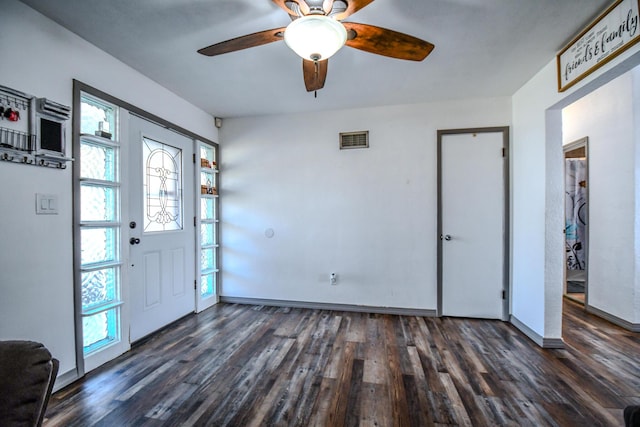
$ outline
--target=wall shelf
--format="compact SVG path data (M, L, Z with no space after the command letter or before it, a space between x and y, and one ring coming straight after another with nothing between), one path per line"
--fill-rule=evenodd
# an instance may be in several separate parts
M0 160L17 163L38 166L65 169L68 162L74 160L63 155L63 153L52 152L48 150L39 150L39 141L37 133L39 128L38 123L41 118L50 118L47 112L36 113L37 105L48 107L52 105L62 108L61 112L55 117L62 128L61 134L64 148L64 133L67 117L62 114L69 108L44 99L38 99L33 96L5 86L0 86Z

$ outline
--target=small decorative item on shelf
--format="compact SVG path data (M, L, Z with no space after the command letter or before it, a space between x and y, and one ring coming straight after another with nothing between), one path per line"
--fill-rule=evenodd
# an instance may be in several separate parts
M212 186L211 180L207 180L207 184L205 185L201 185L201 194L204 194L217 195L217 191L216 187Z
M215 169L217 168L217 164L216 161L212 160L211 163L211 167Z
M210 168L212 167L211 164L208 159L204 158L201 158L201 167L204 168Z
M112 135L110 132L109 122L100 121L99 124L99 130L95 131L95 135L98 136L109 139L111 139Z

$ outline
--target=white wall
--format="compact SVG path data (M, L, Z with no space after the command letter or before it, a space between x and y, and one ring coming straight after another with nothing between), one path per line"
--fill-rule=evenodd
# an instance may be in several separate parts
M634 232L633 236L634 242L634 263L635 267L634 290L634 308L635 315L632 321L636 325L640 324L640 197L638 193L640 190L640 132L636 129L640 129L640 102L635 101L640 99L640 66L633 68L632 74L633 78L632 92L633 108L634 136L634 143L635 149L633 154L636 166L634 173L635 199Z
M563 144L588 136L589 185L589 196L588 301L589 305L632 323L635 323L635 252L636 242L634 236L636 192L635 179L635 131L633 111L633 72L628 72L569 106L563 110Z
M510 125L510 99L501 98L281 116L226 119L222 131L221 229L222 249L222 295L232 297L261 298L296 301L435 310L437 306L436 291L437 209L436 130L443 129ZM370 130L370 149L338 150L339 132ZM338 286L329 286L329 272L339 273ZM276 234L270 239L265 236L265 230L271 228Z
M556 63L554 58L513 96L512 199L512 312L514 317L543 339L555 340L561 338L562 315L562 289L564 262L563 209L562 115L561 109L640 63L639 48L637 44L564 93L557 92Z
M64 374L76 368L73 307L72 232L72 187L71 168L59 170L0 162L0 180L3 184L0 194L0 231L2 250L0 262L0 339L30 339L43 342L60 361L60 373ZM0 47L0 84L6 86L68 105L72 105L72 79L77 79L212 140L217 140L217 131L212 124L212 117L172 93L16 0L3 0L0 15L1 40ZM59 195L59 216L35 216L35 193L50 193ZM68 147L72 143L68 132Z

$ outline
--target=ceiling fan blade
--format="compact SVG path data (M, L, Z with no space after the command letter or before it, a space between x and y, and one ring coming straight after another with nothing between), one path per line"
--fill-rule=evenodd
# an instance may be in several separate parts
M335 15L334 18L339 21L340 21L355 13L361 9L365 7L375 0L348 0L347 4L347 8L345 11Z
M298 17L299 15L298 13L287 6L286 3L287 1L291 2L295 2L299 7L301 15L306 15L310 13L310 8L307 3L303 0L273 0L274 4L275 3L292 17Z
M328 67L328 60L316 61L312 61L303 59L303 72L306 89L309 92L315 91L323 88L325 83Z
M393 58L417 61L421 61L429 55L434 48L434 45L428 42L406 34L383 28L371 25L348 22L343 22L348 34L347 46L368 52Z
M198 50L198 53L208 56L214 56L222 54L241 50L270 43L273 42L283 40L283 38L285 27L273 29L259 32L239 37L218 43Z
M275 3L287 13L292 16L296 16L296 13L292 10L286 5L285 0L273 0L274 4Z
M299 6L301 13L306 16L306 15L310 13L310 8L308 4L307 4L305 0L291 0L295 2L296 2Z

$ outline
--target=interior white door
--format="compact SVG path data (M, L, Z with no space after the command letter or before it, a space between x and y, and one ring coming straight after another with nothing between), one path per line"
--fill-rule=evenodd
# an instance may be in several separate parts
M481 133L443 134L441 140L441 241L441 314L447 316L499 319L503 317L505 204L504 181L503 133L499 132Z
M129 174L130 179L129 206L131 216L129 220L130 234L129 290L131 305L130 328L130 342L135 341L195 310L195 267L194 189L193 140L132 115L129 123L130 147Z

